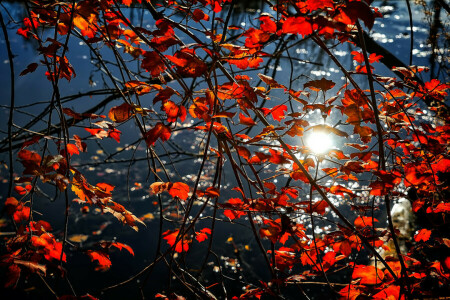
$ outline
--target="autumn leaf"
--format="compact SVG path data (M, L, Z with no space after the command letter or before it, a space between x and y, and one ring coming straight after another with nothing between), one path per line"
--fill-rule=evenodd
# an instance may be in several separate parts
M187 184L180 182L174 182L169 188L168 192L173 198L177 197L185 201L186 199L187 201L189 191L189 187Z
M320 200L311 204L307 204L307 205L304 209L305 212L310 213L315 212L321 215L325 215L326 211L326 207L327 209L329 207L328 203L324 200Z
M330 132L336 135L347 138L349 136L346 132L339 130L338 129L325 124L321 124L310 127L305 131L312 130L315 132L321 132L330 133Z
M304 84L304 88L309 88L315 91L319 91L321 90L325 92L335 86L335 84L333 81L322 78L323 79L309 81Z
M196 22L198 22L203 21L201 20L208 21L209 20L209 16L205 14L202 10L198 9L195 9L192 14L192 19Z
M201 232L196 232L196 234L195 238L196 238L198 242L202 242L208 238L208 235L211 235L211 229L207 228L204 228L199 231Z
M328 191L333 194L342 196L343 197L344 197L344 193L348 195L353 198L356 195L349 189L348 189L341 185L334 185L330 187Z
M384 277L384 274L382 270L373 266L356 265L353 271L352 275L352 279L361 279L359 283L362 285L372 285L379 284L383 281Z
M374 295L373 294L373 299L387 300L391 300L400 299L400 286L392 285L390 285L388 286L379 292Z
M342 298L350 300L356 300L362 292L361 291L358 287L358 286L351 284L348 285L339 291L339 293L342 297Z
M239 115L239 123L247 126L252 126L256 125L256 123L252 118L248 117L241 113Z
M114 247L120 250L124 249L128 251L130 254L134 256L135 255L133 249L128 245L123 243L117 242L111 242L109 243L105 243L101 245L103 246L110 247Z
M272 108L261 108L265 116L266 116L269 114L271 114L274 120L278 121L279 123L285 117L285 113L287 110L287 106L285 105L278 105Z
M119 131L119 130L115 128L113 129L108 130L107 135L108 137L112 138L118 143L120 143L120 139L121 131Z
M122 205L112 201L113 200L109 200L107 204L103 207L103 211L111 214L124 224L128 225L137 232L139 229L136 223L139 223L145 226L146 226L144 222L143 222L129 211L125 209Z
M270 88L281 88L285 89L285 86L280 84L271 77L260 73L259 72L258 76L263 82L270 86Z
M154 146L158 138L162 141L166 141L170 138L171 134L171 129L160 122L158 122L153 128L146 133L144 137L148 147L153 146Z
M108 117L114 122L120 123L128 120L133 114L132 110L132 106L125 102L119 106L115 106L111 108L108 114Z
M414 236L414 240L417 242L422 242L420 241L427 242L430 238L432 231L427 229L422 229Z
M152 87L148 84L144 82L136 80L132 80L125 83L125 86L128 90L133 91L138 95L141 95L149 93L151 91Z
M185 252L189 250L189 246L190 240L187 240L181 236L177 243L175 244L176 239L179 233L179 230L166 230L162 235L163 237L171 247L175 246L175 251L179 253L185 251Z
M97 271L106 271L110 268L112 264L108 254L98 251L89 250L86 252L91 259L93 261L97 261L98 265L95 269Z
M78 155L80 153L78 147L76 145L72 144L67 144L66 147L68 153L72 156L73 154L77 154Z
M299 16L301 17L291 17L287 18L283 24L282 29L282 33L298 34L302 35L304 37L307 35L311 34L313 30L312 27L311 23L304 17Z
M74 134L73 137L75 141L75 144L79 151L84 152L88 151L87 150L87 145L84 141L83 143L81 139L78 135Z
M19 75L19 76L23 76L29 73L31 73L35 71L38 66L38 64L36 63L32 63L28 65Z
M162 110L166 113L167 117L167 122L176 122L178 117L179 119L180 117L180 121L183 122L185 121L187 113L186 109L184 106L175 104L173 101L168 100L163 103Z
M224 215L230 219L231 220L237 219L244 215L246 215L247 214L243 211L237 210L240 209L244 204L244 203L241 199L237 198L232 198L228 200L226 204L222 205L223 207L228 209L224 209Z
M207 65L201 60L189 49L185 49L177 52L172 56L167 54L166 56L169 60L177 66L177 71L181 76L192 77L198 77L204 74L207 69Z
M377 222L379 221L375 218L363 216L359 216L355 219L354 223L355 227L360 228L362 228L368 226L372 227L373 226L373 222Z
M173 182L175 183L169 182L166 183L162 182L155 182L150 185L151 192L156 195L166 191L173 197L177 197L184 201L187 200L189 193L190 189L188 185L184 183L180 182Z
M147 51L149 52L145 52L143 61L142 62L141 67L151 74L152 77L158 77L161 73L165 71L166 67L163 61L159 55L154 51Z
M83 128L87 131L92 135L100 139L102 139L108 136L108 134L106 130L98 128L93 128L95 129L89 128Z

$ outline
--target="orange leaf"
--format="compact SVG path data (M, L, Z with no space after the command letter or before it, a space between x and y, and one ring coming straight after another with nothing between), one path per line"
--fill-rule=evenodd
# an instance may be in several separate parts
M361 278L360 284L365 285L369 285L380 284L384 278L384 274L382 270L373 266L356 265L353 271L352 278L353 279Z
M373 222L371 221L378 222L378 220L374 218L373 220L372 217L360 216L359 216L355 219L354 223L355 227L360 228L362 228L368 226L373 226Z
M163 103L162 109L167 115L167 121L170 122L176 122L177 118L179 117L182 123L186 118L187 112L185 107L181 105L180 106L176 104L172 101L168 100Z
M119 106L115 106L111 108L108 114L108 117L113 121L119 123L123 122L129 119L132 115L132 106L125 102Z
M390 285L388 287L384 289L377 293L378 294L373 295L373 299L388 300L393 300L400 299L400 286Z
M240 113L239 116L239 123L247 126L252 126L256 125L256 123L252 118L248 117L247 118L244 114Z
M67 144L67 149L68 153L72 156L73 154L77 154L77 155L79 154L79 150L77 146L73 144Z
M104 271L108 270L111 266L112 264L107 254L99 251L88 250L87 253L93 262L95 259L98 263L98 266L94 269L97 270Z

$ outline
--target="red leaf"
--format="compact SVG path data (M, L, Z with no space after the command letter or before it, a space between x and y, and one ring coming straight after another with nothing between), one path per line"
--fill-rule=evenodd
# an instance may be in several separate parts
M349 146L355 148L361 151L368 149L369 147L368 145L364 145L352 143L347 143L344 145Z
M198 242L202 242L208 238L208 233L210 236L211 232L211 229L207 228L203 228L200 232L196 232L196 238Z
M344 197L344 193L348 194L351 197L355 197L355 195L351 190L344 187L345 186L337 185L332 185L334 186L330 187L329 192L336 195L340 195L340 196Z
M29 219L31 210L30 207L27 207L22 204L19 204L16 208L16 210L13 215L13 218L16 223L19 223L23 221L28 221Z
M239 123L247 126L252 126L256 125L256 123L252 118L248 117L247 118L244 114L240 113L239 116Z
M175 183L167 182L168 183L160 182L155 182L150 185L150 188L153 194L159 194L167 190L172 197L177 197L185 201L188 197L189 191L190 190L188 185L184 183L180 182L173 182Z
M156 52L152 51L147 51L149 52L145 52L143 61L142 62L141 67L151 74L152 77L158 77L166 68L166 67L163 61L160 56Z
M188 197L189 190L189 186L187 184L180 182L175 182L170 186L169 191L168 189L170 195L173 197L177 197L183 200L186 200Z
M207 67L206 63L201 60L197 57L188 49L183 49L185 50L177 51L174 56L166 55L169 60L177 66L177 71L181 76L190 77L198 77L203 75L207 71Z
M353 1L348 3L342 10L342 13L340 17L342 22L346 24L351 24L351 25L355 24L358 18L362 20L367 27L367 28L371 29L373 26L375 18L374 14L369 6L363 1Z
M348 284L350 285L348 285L339 291L339 293L342 297L343 299L352 300L356 300L359 296L361 293L361 292L356 285Z
M99 128L93 129L89 128L85 128L85 130L89 132L92 135L96 136L97 138L102 139L108 136L108 135L107 131L104 130Z
M307 213L315 212L321 215L323 215L326 213L326 209L329 205L328 204L325 200L319 200L311 205L307 205L304 209Z
M8 267L7 275L6 273L6 279L4 283L4 287L6 288L10 287L15 288L20 277L21 269L15 264L13 264Z
M250 158L251 154L249 150L245 147L240 146L236 146L235 148L240 156L246 159L247 161Z
M360 284L365 285L371 285L380 284L384 278L384 274L382 270L373 266L356 265L353 271L352 278L353 279L361 278Z
M245 212L233 209L226 209L223 214L231 220L237 219L246 214ZM227 201L227 204L222 205L225 207L232 207L237 209L241 207L244 203L241 199L237 198L232 198Z
M172 230L168 230L162 234L163 237L171 247L175 245L176 239L179 233L179 230L170 231ZM188 251L189 247L189 241L184 238L180 237L180 239L177 243L175 247L175 251L179 253L180 253L184 251Z
M142 95L150 92L152 88L153 87L144 82L136 80L132 80L125 83L125 86L128 90L133 91L138 95Z
M167 115L167 121L170 122L176 122L176 121L179 116L181 123L182 121L183 123L186 118L187 112L185 107L181 105L180 106L176 104L172 101L168 100L163 103L162 109Z
M128 245L122 243L116 242L114 242L109 245L112 246L113 246L119 249L119 250L126 249L130 254L134 256L134 252L132 248Z
M193 15L192 19L196 22L200 22L202 20L208 21L209 20L209 16L204 13L201 9L195 9L193 13Z
M423 241L424 242L428 241L431 235L431 231L426 229L422 229L414 236L414 240L417 242Z
M287 106L285 105L278 105L270 109L268 108L262 108L263 111L265 116L269 115L270 113L275 121L276 119L279 123L285 117L285 113L287 110Z
M115 129L108 130L107 134L108 136L108 137L112 138L118 142L119 143L120 143L120 139L121 131L118 131L120 130L113 128Z
M66 146L68 153L72 156L74 154L75 154L79 155L79 150L77 146L73 144L67 144Z
M92 261L96 260L98 262L98 266L94 269L97 270L104 271L108 270L111 266L112 264L107 254L99 251L96 251L88 250L87 253L90 257Z
M205 192L205 195L208 197L215 198L220 196L220 190L218 188L212 187L208 187Z
M30 192L32 188L32 185L26 185L25 188L21 186L15 186L14 189L15 192L22 196Z
M373 299L378 299L383 300L388 299L386 300L396 299L400 299L400 286L390 285L389 286L377 293L378 294L373 295Z
M312 25L303 17L290 17L286 19L286 20L283 24L282 28L282 32L284 33L299 34L305 36L312 33Z
M373 219L371 218L373 217L361 216L363 217L359 216L355 219L354 223L355 227L360 228L362 228L368 226L372 227L373 225L372 219L375 223L379 221L375 218Z
M159 137L163 142L168 140L169 139L171 135L171 131L169 127L165 126L162 122L158 122L155 127L150 130L146 133L144 137L148 146L149 147L155 144L156 141Z
M265 83L271 87L269 88L285 88L285 86L280 84L271 77L268 76L260 73L258 75L261 80Z

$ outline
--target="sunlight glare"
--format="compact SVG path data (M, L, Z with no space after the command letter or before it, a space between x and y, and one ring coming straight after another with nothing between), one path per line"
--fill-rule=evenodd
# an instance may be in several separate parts
M318 154L323 154L330 150L332 148L333 144L332 138L331 138L330 134L329 134L322 132L314 132L307 137L306 142L306 146L308 146L313 153Z

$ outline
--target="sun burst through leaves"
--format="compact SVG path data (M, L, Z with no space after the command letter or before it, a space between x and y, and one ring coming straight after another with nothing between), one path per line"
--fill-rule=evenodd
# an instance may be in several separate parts
M327 152L334 146L334 142L333 139L330 134L323 132L312 132L306 139L306 146L315 154L319 155L323 154Z

